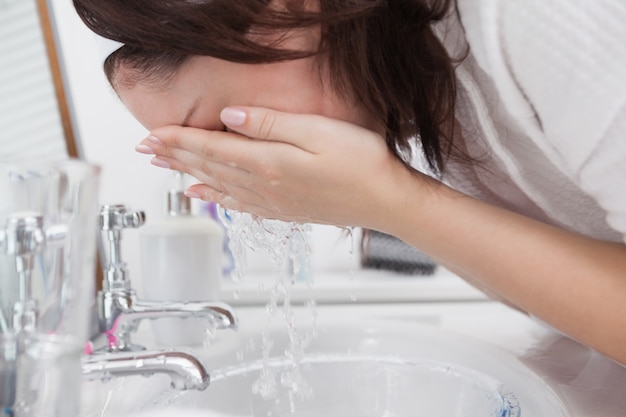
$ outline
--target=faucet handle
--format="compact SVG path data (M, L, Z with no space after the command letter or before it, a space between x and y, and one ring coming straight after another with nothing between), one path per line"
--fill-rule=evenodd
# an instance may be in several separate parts
M128 206L120 204L115 205L106 205L102 206L99 215L100 230L105 231L117 231L128 228L137 228L141 226L145 223L145 212L141 211L133 211Z
M109 246L108 257L104 267L104 281L102 286L104 290L119 290L126 292L131 290L129 281L127 277L126 263L122 261L121 250L122 229L137 228L145 223L145 213L142 211L133 211L127 205L118 204L116 205L102 205L99 215L99 221L100 229L107 234L108 246Z
M19 212L13 214L7 219L4 230L0 230L0 251L5 254L18 256L25 255L31 255L39 252L45 248L45 247L63 243L68 232L66 225L54 225L44 229L44 220L42 215L37 212Z

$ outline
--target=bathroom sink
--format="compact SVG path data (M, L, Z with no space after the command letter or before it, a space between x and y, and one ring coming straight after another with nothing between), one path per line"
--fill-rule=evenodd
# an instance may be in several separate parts
M324 416L344 417L413 416L446 417L464 416L517 417L521 415L517 398L499 381L470 369L446 363L422 360L409 360L393 357L341 355L306 356L296 367L291 360L278 358L241 365L214 372L211 388L205 391L186 391L179 394L163 395L143 410L188 409L202 411L205 416L249 416L262 417L299 416L303 417Z
M314 416L325 415L353 417L385 416L396 417L426 415L430 417L445 416L499 417L538 416L564 417L571 416L557 393L514 354L484 341L446 328L445 317L422 312L438 310L438 305L429 307L363 306L319 306L313 314L308 308L294 309L297 332L289 332L280 313L270 320L266 311L259 307L239 309L240 331L218 333L209 346L194 349L211 374L211 385L204 391L173 391L167 377L156 375L149 378L133 377L112 380L103 385L99 381L87 382L84 399L84 417L114 417L161 410L201 410L205 416ZM148 326L144 336L151 344ZM296 349L292 345L293 339L298 341Z

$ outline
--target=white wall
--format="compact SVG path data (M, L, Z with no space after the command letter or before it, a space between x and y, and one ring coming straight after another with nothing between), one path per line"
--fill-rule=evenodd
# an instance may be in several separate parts
M95 36L85 27L76 14L70 0L51 0L65 70L77 137L81 144L86 159L102 167L101 188L101 204L112 204L123 203L147 212L148 220L158 218L162 211L162 194L166 186L170 186L170 172L149 165L149 157L134 152L135 145L148 133L126 110L109 86L103 74ZM315 227L312 238L312 265L314 271L329 270L353 270L357 264L357 257L349 254L350 241L339 239L340 230L330 227ZM128 264L134 287L141 291L138 230L131 230L124 233L123 254ZM250 266L254 269L270 268L261 258L252 256Z

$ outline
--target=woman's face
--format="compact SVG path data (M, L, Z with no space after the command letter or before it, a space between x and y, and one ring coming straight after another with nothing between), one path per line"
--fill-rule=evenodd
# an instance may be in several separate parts
M123 102L140 123L150 130L167 125L181 125L212 130L220 130L224 128L219 119L220 110L228 106L258 106L291 113L315 114L345 121L380 132L380 127L373 125L365 109L332 92L330 81L321 74L315 57L268 64L240 64L204 56L189 59L163 87L140 82L132 87L124 87L124 83L118 83L117 92ZM123 67L118 75L124 77Z
M118 88L117 93L131 112L149 131L165 125L181 125L212 130L220 130L224 128L219 119L220 110L228 106L258 106L291 113L316 114L353 123L369 129L384 132L384 128L372 125L372 119L362 106L356 105L344 97L340 97L332 91L330 79L321 70L316 57L266 64L240 64L206 56L196 56L187 61L163 88L140 82L132 88ZM320 28L305 28L277 34L275 38L271 35L256 40L263 43L278 41L281 47L292 50L317 51L320 41ZM282 0L272 0L272 6L279 8L283 7ZM313 9L319 7L315 1L306 2L306 7ZM119 73L124 76L123 67Z

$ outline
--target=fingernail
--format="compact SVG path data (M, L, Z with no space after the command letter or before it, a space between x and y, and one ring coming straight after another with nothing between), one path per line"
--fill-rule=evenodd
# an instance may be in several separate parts
M162 144L162 141L157 137L153 135L149 135L145 140L149 141L155 144L160 145Z
M222 110L220 116L222 122L228 126L233 127L237 127L241 126L245 123L247 115L245 111L235 108L231 108L227 107Z
M147 154L154 154L154 152L152 148L146 145L142 144L138 144L135 148L136 151L140 153Z
M201 195L195 191L193 190L189 190L189 189L184 192L184 193L187 197L191 198L200 199L201 197Z
M170 166L169 162L165 161L165 160L158 157L154 157L151 161L152 164L158 167L165 168L170 168Z

